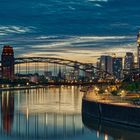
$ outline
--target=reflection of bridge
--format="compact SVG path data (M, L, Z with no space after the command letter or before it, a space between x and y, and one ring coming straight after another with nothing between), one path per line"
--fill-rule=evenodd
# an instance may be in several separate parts
M81 106L81 99L83 94L81 93L77 94L79 90L78 89L80 88L76 87L72 87L54 88L52 86L52 88L28 90L20 91L11 91L13 92L7 91L1 92L0 105L1 109L0 116L0 136L7 138L7 136L18 139L54 139L59 139L72 138L78 136L84 135L85 131L85 129L82 123L81 118L80 110Z
M71 138L77 136L84 135L84 129L83 125L81 121L81 115L75 115L57 114L53 114L55 113L50 114L46 113L40 114L34 114L27 119L23 114L19 113L18 113L14 116L15 118L16 124L12 128L11 132L7 133L10 137L16 138L29 139L44 139L49 138L47 139L64 138ZM1 136L4 135L6 136L5 132L2 127L1 129L0 127L0 134Z

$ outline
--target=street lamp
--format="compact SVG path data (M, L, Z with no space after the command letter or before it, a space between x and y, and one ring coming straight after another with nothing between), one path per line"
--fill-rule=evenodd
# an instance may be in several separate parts
M26 85L28 86L29 84L27 81Z

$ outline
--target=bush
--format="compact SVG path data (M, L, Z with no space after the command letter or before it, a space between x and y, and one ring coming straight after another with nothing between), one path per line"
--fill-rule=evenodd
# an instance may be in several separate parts
M114 96L117 96L118 95L118 91L115 90L110 93Z

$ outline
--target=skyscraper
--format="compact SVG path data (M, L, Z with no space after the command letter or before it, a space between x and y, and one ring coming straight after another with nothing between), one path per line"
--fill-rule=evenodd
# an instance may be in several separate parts
M107 56L107 72L111 74L113 74L113 60L112 56Z
M137 56L138 68L140 68L140 31L137 36L137 45L138 43L137 50Z
M129 52L127 52L125 56L124 63L124 69L129 70L131 70L134 66L134 57L133 53Z
M102 70L107 71L107 56L102 55L100 59L100 66Z
M121 79L122 77L122 58L120 57L114 57L113 60L113 74L117 79Z
M12 47L8 45L7 45L3 47L3 49L1 57L2 71L2 78L4 79L13 80L14 78L14 52Z
M112 60L113 60L111 56L101 56L100 61L101 64L100 65L102 70L106 71L111 74L112 74L113 70L112 63L113 65Z

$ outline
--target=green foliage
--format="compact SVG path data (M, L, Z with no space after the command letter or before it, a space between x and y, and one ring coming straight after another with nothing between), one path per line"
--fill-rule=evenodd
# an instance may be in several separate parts
M100 89L98 92L99 94L103 94L104 92L104 90Z
M121 88L127 90L131 91L135 91L140 90L140 82L132 82L134 83L124 84L123 84Z
M118 95L118 91L115 90L110 93L114 96L117 96Z

